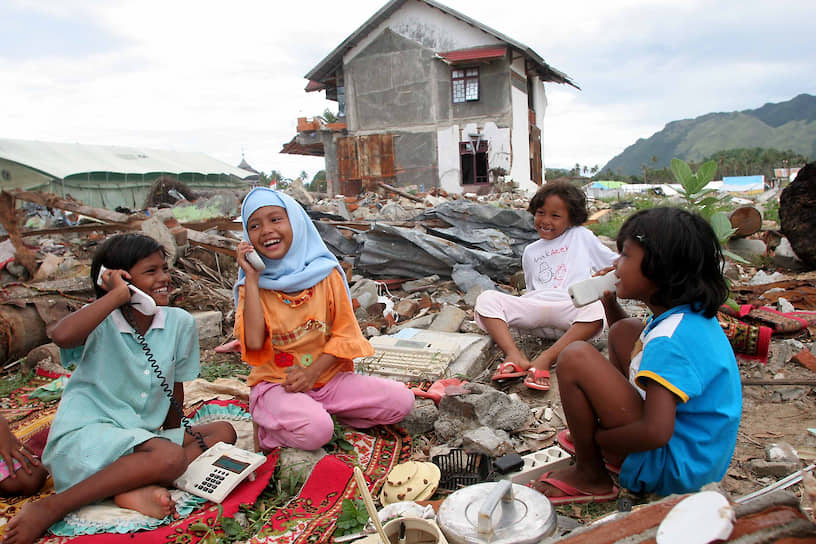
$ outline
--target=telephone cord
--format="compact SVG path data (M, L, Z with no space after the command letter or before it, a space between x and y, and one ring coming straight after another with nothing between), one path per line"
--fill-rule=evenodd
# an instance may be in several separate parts
M208 449L201 433L193 430L191 425L174 395L172 390L169 385L151 351L145 337L137 329L131 318L130 309L123 308L123 315L128 323L133 329L135 336L149 363L155 375L160 381L160 386L167 396L171 405L181 418L181 422L185 431L191 436L196 439L203 452Z

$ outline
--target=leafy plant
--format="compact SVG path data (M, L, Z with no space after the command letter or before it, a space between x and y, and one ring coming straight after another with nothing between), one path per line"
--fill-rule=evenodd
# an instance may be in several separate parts
M687 206L699 212L701 216L708 220L723 249L723 254L735 261L747 264L746 260L725 248L726 243L736 231L732 226L728 215L723 211L725 203L730 200L730 196L718 194L714 189L706 189L707 185L712 181L717 170L717 164L713 161L708 161L699 167L697 173L694 173L686 162L674 157L671 162L671 170L676 180L681 186L680 195L686 202Z
M33 372L28 373L20 371L0 379L0 395L4 398L9 395L9 393L25 385L35 376ZM20 364L22 364L21 360Z
M360 532L365 526L369 519L364 503L361 499L344 499L341 508L341 513L338 518L334 535L335 537Z
M339 450L346 451L353 451L354 447L350 442L345 439L344 431L341 425L333 417L334 428L332 437L325 447L330 452Z
M686 202L688 207L696 209L703 217L709 220L715 212L720 210L722 205L729 197L725 196L719 196L714 189L706 189L706 187L713 179L717 169L717 164L713 161L709 161L701 165L696 174L691 169L685 161L675 158L671 162L671 170L675 179L681 186L680 195Z
M223 509L220 504L218 507L218 513L216 518L212 525L208 525L205 521L197 521L189 526L189 530L195 533L199 537L199 541L203 544L217 544L219 541L219 536L216 532L216 527L219 527L223 516Z

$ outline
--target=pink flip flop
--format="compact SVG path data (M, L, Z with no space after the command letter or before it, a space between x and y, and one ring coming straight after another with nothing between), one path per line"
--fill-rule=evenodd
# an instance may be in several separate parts
M518 378L527 375L527 370L523 369L517 364L511 361L507 361L500 364L491 379L494 381L499 381L507 379Z
M411 390L416 397L432 399L438 406L441 399L445 394L446 388L453 386L460 386L468 382L457 378L446 378L435 382L425 391L417 387L412 388Z
M575 455L575 446L571 439L570 430L565 429L556 434L556 440L561 448L570 455ZM604 459L606 470L616 475L620 474L621 467L613 465Z
M564 493L562 496L547 496L547 498L552 505L577 504L581 504L593 502L608 502L616 499L618 495L619 491L618 487L613 485L610 493L595 494L580 490L558 479L551 477L552 472L548 472L539 478L535 483L544 483L553 487ZM534 487L531 482L530 487Z
M550 379L550 374L549 370L544 370L533 368L531 367L527 372L524 383L528 388L541 391L546 391L550 390L550 385L542 385L537 383L538 378L545 378Z

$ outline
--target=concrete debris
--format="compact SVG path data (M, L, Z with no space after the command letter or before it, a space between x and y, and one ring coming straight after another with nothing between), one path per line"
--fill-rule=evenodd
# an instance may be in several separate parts
M554 445L556 431L565 428L554 372L551 392L530 392L519 379L498 385L489 376L504 355L474 322L473 305L478 294L491 288L520 296L525 288L519 260L525 246L538 239L525 199L511 192L465 197L387 187L380 193L319 198L296 183L288 191L305 206L330 250L338 257L347 272L356 318L377 351L387 342L422 342L424 352L444 334L457 343L431 372L410 364L390 371L413 386L455 376L469 382L441 397L438 408L432 400L417 398L414 411L400 424L414 437L414 458L426 458L433 452L456 446L495 457L513 451L525 453ZM142 230L160 241L171 256L172 304L197 313L203 349L230 341L234 318L231 288L237 274L234 253L241 235L241 224L234 221L243 194L206 195L193 202L183 199L169 207L128 214L90 208L68 199L34 193L4 193L0 203L13 211L14 198L27 202L18 215L4 214L2 226L11 234L0 242L0 359L7 372L58 364L58 352L50 345L46 327L93 298L88 271L94 247L111 233ZM753 427L741 434L732 466L722 484L729 493L746 493L772 478L799 469L802 453L816 450L816 439L805 429L816 428L814 388L816 319L806 312L816 312L816 274L805 267L767 214L759 232L731 242L729 248L747 258L749 264L727 261L726 270L735 303L743 308L764 306L806 324L798 331L773 334L767 362L739 358L742 377L764 387L745 387L745 424ZM294 452L282 452L280 465L308 473L323 451L303 460ZM597 200L592 211L607 210L595 219L611 226L617 214L635 209L626 203L613 205ZM553 341L513 333L531 358ZM623 301L629 314L640 318L648 312L641 303ZM357 371L377 371L377 362L359 363ZM605 333L593 345L606 353ZM37 228L21 227L32 217ZM779 195L759 195L770 203ZM764 454L784 449L786 455ZM240 354L228 354L238 364ZM613 248L613 239L601 238Z

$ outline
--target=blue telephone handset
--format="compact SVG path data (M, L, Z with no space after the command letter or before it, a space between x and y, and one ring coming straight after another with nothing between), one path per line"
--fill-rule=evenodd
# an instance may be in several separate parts
M145 315L154 315L158 309L154 299L136 287L129 283L127 284L131 292L131 297L130 304L141 313ZM97 279L97 285L102 286L103 282L102 274L108 269L102 264Z

